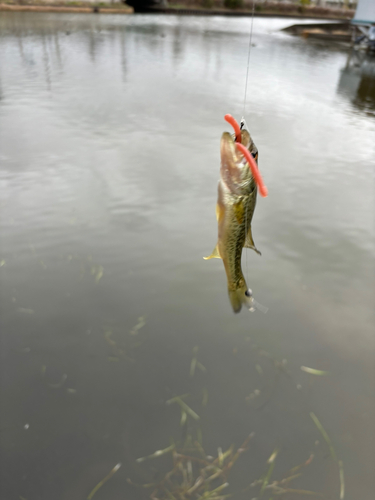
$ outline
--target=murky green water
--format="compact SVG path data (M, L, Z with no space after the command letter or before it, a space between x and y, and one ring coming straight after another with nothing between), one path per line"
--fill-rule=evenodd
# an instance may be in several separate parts
M203 260L216 243L215 207L221 133L228 129L223 114L242 115L250 19L155 16L119 16L0 13L1 309L1 500L82 500L121 461L121 468L94 494L94 499L147 499L152 492L129 484L127 478L137 483L156 482L172 467L169 456L138 464L136 460L200 430L206 453L216 456L218 447L240 446L250 432L256 432L248 448L232 469L228 491L237 499L260 498L259 486L242 491L268 470L267 460L276 447L279 451L270 481L283 479L290 469L314 455L314 459L288 487L321 492L329 499L340 498L339 467L309 413L313 412L324 427L345 470L345 499L372 500L374 488L374 252L375 60L348 59L347 49L310 43L277 31L294 21L255 18L246 119L261 155L259 162L270 196L259 200L253 222L253 235L262 257L249 250L244 262L247 280L257 300L269 308L268 312L232 314L227 295L223 263ZM189 393L184 401L200 416L181 427L178 404L165 405L171 397ZM330 372L327 376L310 375L300 369L301 365ZM189 375L194 346L199 347L194 375ZM262 498L276 497L266 487ZM306 498L297 492L283 498Z

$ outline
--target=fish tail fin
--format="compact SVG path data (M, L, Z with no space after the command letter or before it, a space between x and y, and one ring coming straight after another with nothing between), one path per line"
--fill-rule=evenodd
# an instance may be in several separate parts
M218 247L218 243L211 254L212 255L210 255L206 257L202 257L206 260L208 260L214 258L221 258Z

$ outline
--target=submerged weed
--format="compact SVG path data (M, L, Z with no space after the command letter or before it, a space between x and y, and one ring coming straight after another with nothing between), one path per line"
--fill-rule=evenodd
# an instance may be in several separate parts
M137 462L153 459L170 453L172 461L172 467L158 483L149 483L137 486L153 489L150 496L152 500L170 499L179 500L193 499L198 500L218 500L232 496L222 493L229 485L227 479L231 469L241 454L246 451L253 434L250 434L239 449L235 452L233 445L224 452L219 448L217 458L207 455L200 442L189 435L183 444L179 446L174 444L162 450L157 451L146 457L138 458ZM135 485L129 478L128 483Z

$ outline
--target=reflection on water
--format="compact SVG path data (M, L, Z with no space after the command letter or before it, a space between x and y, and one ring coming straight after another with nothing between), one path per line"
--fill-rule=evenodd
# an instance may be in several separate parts
M338 92L342 95L347 96L357 108L364 111L370 115L375 116L375 59L363 52L357 51L351 51L348 56L346 65L341 74L338 87Z
M270 196L257 202L252 231L262 258L250 251L242 264L256 299L269 308L268 314L231 314L222 262L202 260L215 244L217 228L214 211L219 170L219 139L227 125L222 118L227 112L241 118L250 20L213 17L72 15L0 13L0 147L1 239L0 243L1 369L1 498L81 500L92 494L93 499L148 498L154 489L159 498L173 498L165 491L190 491L202 475L202 480L188 498L199 498L206 489L238 498L270 498L294 488L293 498L304 498L303 490L322 492L326 498L339 498L345 475L345 499L371 500L373 496L374 442L374 270L373 167L375 158L372 63L366 59L357 70L343 49L309 43L277 31L294 20L255 19L246 119L260 152L260 165ZM167 453L141 461L135 460L165 449ZM242 453L235 454L250 434Z

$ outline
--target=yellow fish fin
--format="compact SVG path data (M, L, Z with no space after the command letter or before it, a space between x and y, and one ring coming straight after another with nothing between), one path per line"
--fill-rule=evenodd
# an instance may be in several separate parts
M218 245L216 245L211 255L207 257L204 257L205 260L208 260L214 258L218 258L220 259L221 257L218 249Z
M220 222L224 216L225 212L225 207L221 206L218 202L216 205L216 217L218 222Z
M257 249L253 240L251 229L251 224L250 226L247 235L244 247L247 248L253 249L254 251L260 255L261 255L261 252Z

